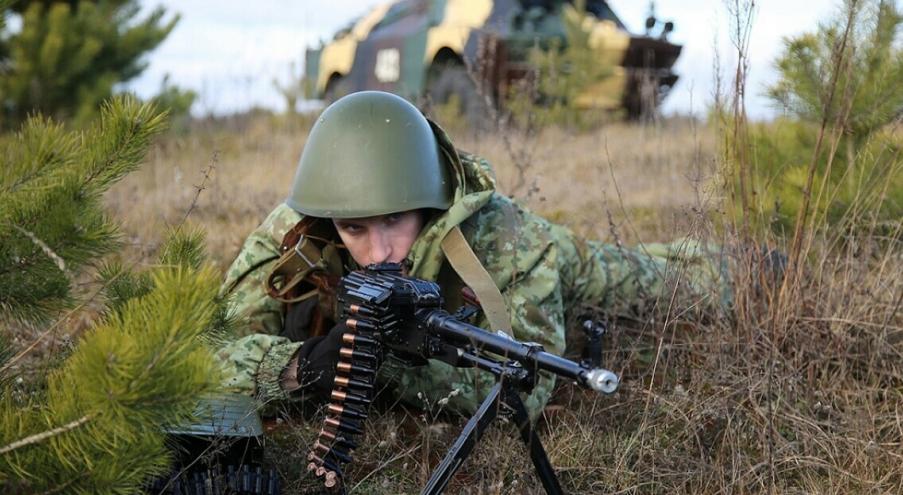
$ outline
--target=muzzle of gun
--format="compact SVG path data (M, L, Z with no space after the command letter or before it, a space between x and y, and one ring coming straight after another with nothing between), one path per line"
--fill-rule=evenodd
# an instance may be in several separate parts
M450 342L468 346L477 350L492 353L520 363L527 369L548 371L562 377L571 379L592 390L606 394L615 392L619 383L617 375L610 371L602 368L586 368L575 362L544 351L541 345L530 343L523 343L504 336L488 332L478 327L456 320L453 316L442 310L433 310L425 317L426 325L440 337L446 339Z

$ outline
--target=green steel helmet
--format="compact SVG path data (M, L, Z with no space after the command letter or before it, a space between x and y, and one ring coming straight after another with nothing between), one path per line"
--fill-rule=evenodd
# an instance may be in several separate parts
M364 91L342 97L325 109L311 130L299 162L293 184L285 204L304 215L327 218L354 218L380 215L424 208L449 209L453 198L453 183L447 161L426 118L413 105L402 98L386 92Z

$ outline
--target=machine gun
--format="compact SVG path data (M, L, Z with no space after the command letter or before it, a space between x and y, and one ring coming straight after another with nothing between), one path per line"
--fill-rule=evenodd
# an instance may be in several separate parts
M325 486L339 492L343 491L342 466L352 461L351 452L357 445L354 438L361 434L368 407L373 398L376 373L385 358L390 355L415 365L436 359L457 367L478 368L494 375L496 383L424 487L422 494L440 494L500 410L509 412L528 448L536 471L547 493L562 493L558 480L518 393L529 393L534 387L540 370L550 372L601 393L613 393L618 385L618 377L613 373L585 362L580 364L546 352L540 344L519 342L507 336L491 333L462 321L470 310L451 315L443 309L438 284L404 276L400 264L369 265L365 270L353 272L342 279L338 293L341 315L346 327L327 414L323 427L308 456L308 468L323 480Z

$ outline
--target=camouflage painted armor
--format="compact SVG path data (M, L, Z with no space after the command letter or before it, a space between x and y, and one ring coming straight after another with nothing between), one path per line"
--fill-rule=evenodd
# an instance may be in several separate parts
M646 105L660 103L679 78L672 69L683 48L666 40L674 24L657 21L654 17L648 18L645 34L631 34L605 0L584 0L583 11L578 11L577 2L560 0L398 0L378 5L336 33L332 40L316 48L308 48L305 55L306 97L332 99L343 94L364 90L389 91L409 99L429 94L433 101L444 103L452 93L464 100L477 93L469 89L470 73L478 78L480 87L496 101L502 101L511 90L535 74L531 54L536 47L547 49L568 44L567 24L579 25L584 32L582 40L599 65L612 69L605 76L586 82L572 102L576 107L612 110L623 108L631 117L640 115Z
M590 308L612 316L644 314L662 292L674 288L705 301L729 297L719 264L692 241L668 245L648 245L636 250L581 240L564 227L552 224L495 191L495 178L486 160L456 151L441 129L433 127L441 146L453 158L451 166L458 185L454 202L447 211L431 220L424 228L408 255L412 276L439 282L450 312L462 304L463 283L445 261L439 242L457 224L500 290L510 310L512 335L519 340L540 343L549 353L564 354L566 321ZM223 291L230 294L233 309L248 319L241 332L218 353L226 375L226 387L238 393L255 394L265 401L294 399L279 386L279 375L302 343L278 336L283 328L283 307L267 295L263 284L274 262L279 258L283 235L303 217L284 204L277 207L249 237L227 274ZM491 375L474 369L458 369L436 361L422 367L404 368L386 361L378 378L391 386L399 398L414 405L445 403L452 409L463 412L473 411L493 384ZM545 376L525 403L533 415L541 411L554 387L554 378ZM668 262L679 256L693 268L679 272L675 267L688 265ZM485 316L477 323L488 329ZM668 284L669 278L680 279L678 284ZM669 291L663 300L671 300Z

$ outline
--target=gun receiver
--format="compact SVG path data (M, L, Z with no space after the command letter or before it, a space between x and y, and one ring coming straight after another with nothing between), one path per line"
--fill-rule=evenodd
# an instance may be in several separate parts
M497 383L462 433L450 452L434 473L423 493L440 493L481 434L498 412L499 408L490 406L504 404L512 410L523 439L528 444L533 462L548 493L560 493L561 489L517 392L532 392L540 370L566 378L597 392L611 394L618 388L618 377L610 371L569 360L544 351L540 344L521 342L507 336L490 332L460 320L443 309L439 285L403 275L401 265L385 263L351 273L342 279L338 293L341 315L347 328L336 369L336 377L325 424L309 456L309 469L323 479L326 487L341 489L341 465L351 462L350 451L356 447L350 431L359 432L372 398L376 373L384 358L390 354L413 365L424 364L430 359L436 359L457 367L475 367L496 375ZM354 428L347 427L353 421Z

